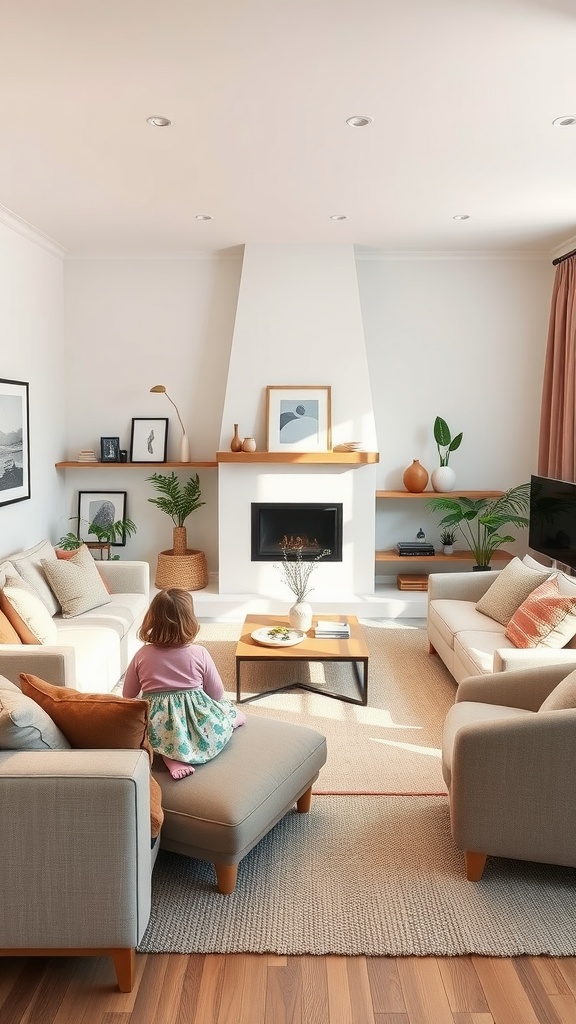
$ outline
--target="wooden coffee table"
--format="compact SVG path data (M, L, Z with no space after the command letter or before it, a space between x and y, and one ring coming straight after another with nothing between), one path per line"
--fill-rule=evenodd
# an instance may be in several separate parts
M314 617L312 628L301 643L291 647L269 647L258 644L251 635L256 629L289 625L286 616L248 615L245 619L235 653L236 663L236 703L245 703L272 694L296 688L308 690L350 703L366 706L367 702L369 653L360 624L356 616L322 615ZM305 683L296 682L241 698L241 673L243 662L278 662L343 662L351 664L359 694L358 699ZM349 621L351 634L349 639L314 639L314 629L318 618L331 621Z

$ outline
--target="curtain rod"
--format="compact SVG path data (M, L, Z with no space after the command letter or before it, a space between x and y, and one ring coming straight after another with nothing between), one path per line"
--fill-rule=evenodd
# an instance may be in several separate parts
M576 255L576 248L557 258L552 261L552 265L555 266L559 264L572 256Z

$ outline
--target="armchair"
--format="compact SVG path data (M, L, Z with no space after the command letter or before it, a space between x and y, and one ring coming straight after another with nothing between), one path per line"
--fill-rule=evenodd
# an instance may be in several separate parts
M488 855L576 867L576 789L574 782L576 739L576 675L572 666L564 664L469 677L460 683L455 703L446 716L443 734L443 774L449 793L451 829L455 843L464 853L467 879L477 882L482 876Z

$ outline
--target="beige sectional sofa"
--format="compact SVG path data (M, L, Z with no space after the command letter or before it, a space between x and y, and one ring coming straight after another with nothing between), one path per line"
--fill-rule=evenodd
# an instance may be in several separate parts
M540 646L520 649L505 635L510 618L531 591L552 576L557 577L560 594L576 598L576 579L540 564L527 555L524 560L515 559L501 571L430 573L428 584L427 630L431 650L440 656L458 684L467 677L487 673L554 664L576 665L576 637L569 638L562 647ZM498 579L500 593L488 592ZM498 613L495 618L482 609Z
M20 672L30 672L56 685L65 685L87 692L111 692L140 644L137 633L149 601L149 566L145 561L92 561L108 592L97 607L72 615L65 614L48 581L43 561L53 562L54 572L62 569L66 562L57 560L56 550L49 541L43 541L30 548L12 554L0 562L0 591L5 587L7 579L20 579L24 586L31 589L52 621L53 628L44 632L42 642L0 642L0 673L17 684Z

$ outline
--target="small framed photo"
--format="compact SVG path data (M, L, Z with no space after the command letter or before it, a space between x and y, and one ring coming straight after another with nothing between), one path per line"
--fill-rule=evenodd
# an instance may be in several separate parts
M28 383L0 378L0 506L22 501L30 498L29 420Z
M267 450L271 452L322 452L331 450L331 386L268 386L266 404L267 428Z
M93 522L98 526L107 527L118 521L126 519L126 491L79 491L78 500L78 535L83 542L92 543L97 540L96 535L88 533L89 527ZM123 533L120 540L112 541L114 546L125 546L127 537Z
M120 462L120 441L119 437L100 437L101 461L104 462Z
M166 462L167 452L168 418L132 418L132 424L130 450L130 461L138 463L159 463Z

